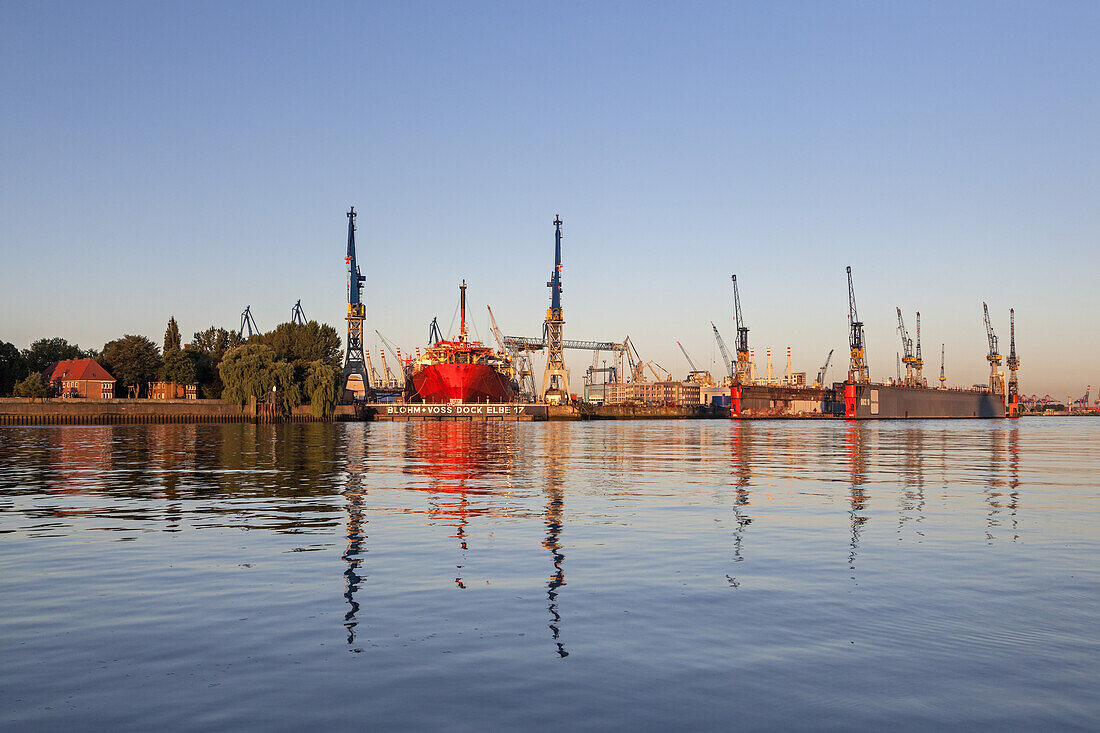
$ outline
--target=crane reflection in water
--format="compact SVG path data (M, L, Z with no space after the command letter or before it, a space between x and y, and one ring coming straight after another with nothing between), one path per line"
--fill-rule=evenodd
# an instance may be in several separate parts
M736 420L731 427L730 444L733 469L736 475L735 494L733 509L736 526L733 532L734 545L733 554L733 562L742 562L742 546L745 529L754 521L745 513L744 508L750 505L751 465L752 458L751 445L753 438L753 428L750 421ZM740 581L733 575L727 573L726 578L731 587L736 588L740 586Z
M355 597L365 579L360 570L365 552L364 543L366 536L363 530L366 523L364 504L363 474L366 470L366 448L368 441L361 436L343 441L348 479L344 492L347 513L346 534L347 543L342 559L346 565L344 573L345 588L344 595L348 608L344 616L344 624L347 634L347 643L353 646L360 607Z
M560 539L563 528L564 497L563 482L564 467L569 462L567 432L571 426L561 423L553 423L547 426L547 506L545 516L546 536L542 544L551 553L554 570L547 583L548 610L551 618L549 625L558 656L565 659L569 654L560 640L561 615L558 610L558 593L560 588L565 585L564 558Z
M466 554L474 537L470 531L471 522L479 517L493 517L506 512L498 500L514 491L513 478L527 473L535 457L522 454L522 444L515 439L515 425L468 422L425 422L402 425L404 490L424 493L424 501L413 508L403 508L402 513L422 513L428 517L430 525L449 528L460 557L455 564L454 587L465 591L470 585L467 570ZM558 604L560 589L565 585L564 556L561 541L565 495L565 472L569 454L570 426L566 424L547 425L545 465L546 507L542 513L545 530L542 546L551 553L552 571L546 583L550 630L557 656L564 658L569 654L560 640L562 619ZM347 440L348 483L345 490L347 521L344 579L347 609L344 620L348 644L354 646L360 606L356 596L367 576L360 570L366 551L364 530L370 510L364 503L363 473L366 466L365 442L360 436Z
M868 518L859 513L866 509L867 497L864 487L866 479L866 455L868 448L868 430L862 421L852 420L848 422L846 434L846 453L849 472L849 515L851 531L851 538L849 546L848 565L850 570L855 571L855 561L859 551L861 530Z

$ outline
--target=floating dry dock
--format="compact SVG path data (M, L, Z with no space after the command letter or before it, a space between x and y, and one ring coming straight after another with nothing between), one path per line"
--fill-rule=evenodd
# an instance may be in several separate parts
M475 422L512 422L623 419L677 419L700 418L729 418L729 408L717 408L700 405L674 406L610 405L602 406L583 404L552 405L519 403L479 404L368 403L356 406L359 419L382 422L421 422L426 421Z

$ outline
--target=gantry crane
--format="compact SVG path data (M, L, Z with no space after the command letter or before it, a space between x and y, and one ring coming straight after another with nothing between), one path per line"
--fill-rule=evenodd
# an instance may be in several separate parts
M547 311L545 326L547 345L547 363L544 373L542 388L543 401L550 403L559 403L568 402L570 398L569 383L569 373L565 366L562 345L564 320L561 299L561 230L562 220L557 215L554 221L555 231L555 262L551 277L547 284L550 291L550 306Z
M1009 373L1007 392L1007 415L1012 418L1019 417L1019 405L1017 372L1019 368L1019 361L1016 354L1014 334L1014 308L1010 308L1010 352L1006 362Z
M711 323L715 338L723 360L726 371L726 379L729 383L736 379L736 373L727 348L725 343L713 321Z
M363 345L363 326L365 319L365 306L362 302L363 284L366 278L361 274L357 261L355 242L355 225L356 213L352 206L347 214L348 222L348 233L346 258L347 274L347 294L348 304L346 320L347 324L346 350L341 382L344 397L368 399L372 396L372 387L366 372ZM357 380L360 384L354 385Z
M737 333L735 346L737 357L736 369L734 375L737 383L743 385L750 385L752 381L752 369L748 338L749 328L745 326L740 301L736 274L730 276L733 284L735 322Z
M870 382L869 373L865 353L865 336L862 323L858 317L851 267L847 266L847 271L849 294L850 348L850 363L848 377L850 383L866 384Z
M989 315L987 303L983 302L984 322L987 335L988 347L988 352L987 359L990 363L991 367L990 380L990 387L991 391L998 394L1002 394L1001 382L999 370L1002 358L998 348L998 340L993 330Z
M904 384L907 386L915 386L914 381L914 364L916 360L913 351L913 340L909 336L904 324L902 310L897 306L898 331L900 335L902 347L902 352L901 361L905 366L905 371Z

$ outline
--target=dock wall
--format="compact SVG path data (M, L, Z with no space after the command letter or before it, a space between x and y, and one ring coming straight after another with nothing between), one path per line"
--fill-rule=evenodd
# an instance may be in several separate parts
M350 406L338 406L335 417L319 420L313 417L308 406L299 406L288 416L283 416L271 405L257 404L242 408L216 400L82 399L49 399L33 400L17 398L0 398L0 425L73 425L274 422L288 421L303 422L356 419L355 409Z

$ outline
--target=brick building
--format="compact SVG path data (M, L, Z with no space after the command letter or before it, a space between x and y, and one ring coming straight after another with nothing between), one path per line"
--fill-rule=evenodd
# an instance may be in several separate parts
M606 384L605 404L612 404L629 402L639 404L653 404L692 405L700 403L700 384L691 382L630 382L622 384L612 383Z
M149 384L148 395L150 399L168 400L181 399L197 399L198 395L198 387L197 383L185 384L181 384L170 382L154 382Z
M115 379L99 364L93 359L66 360L58 362L48 372L47 383L54 388L60 397L75 398L109 399L114 397Z

